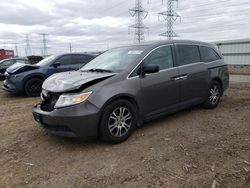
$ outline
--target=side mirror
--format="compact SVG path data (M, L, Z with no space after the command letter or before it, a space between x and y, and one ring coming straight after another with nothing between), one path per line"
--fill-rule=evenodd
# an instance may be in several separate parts
M154 64L148 64L150 65L145 65L144 64L142 73L145 74L149 74L159 72L159 66Z
M56 62L53 64L54 68L60 67L59 66L61 65L60 62Z

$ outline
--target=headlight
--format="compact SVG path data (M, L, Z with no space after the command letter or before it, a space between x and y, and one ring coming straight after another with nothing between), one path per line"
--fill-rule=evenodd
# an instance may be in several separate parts
M87 99L91 94L93 92L85 92L87 93L73 94L62 94L59 98L56 104L55 103L55 108L57 108L69 106L78 104L83 102L87 100Z

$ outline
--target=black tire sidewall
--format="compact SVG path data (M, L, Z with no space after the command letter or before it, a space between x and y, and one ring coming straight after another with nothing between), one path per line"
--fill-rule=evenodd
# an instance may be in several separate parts
M216 108L218 105L220 101L220 99L222 95L222 87L220 83L214 80L209 84L209 85L207 98L204 104L203 103L203 107L210 109ZM211 101L209 100L210 94L210 92L211 88L215 85L218 87L219 91L219 98L217 102L218 103L212 104Z
M35 94L30 92L29 89L32 85L34 82L40 81L42 85L43 80L39 78L32 78L28 80L25 84L25 92L27 96L31 97L35 97L39 96L39 94Z
M105 142L113 144L122 142L126 140L132 133L136 126L136 114L134 105L130 102L126 100L119 99L109 104L102 110L102 115L99 130L100 138ZM128 132L124 135L120 137L116 137L111 134L108 127L108 122L110 115L113 111L115 109L122 106L127 107L130 112L132 116L132 121L131 126Z

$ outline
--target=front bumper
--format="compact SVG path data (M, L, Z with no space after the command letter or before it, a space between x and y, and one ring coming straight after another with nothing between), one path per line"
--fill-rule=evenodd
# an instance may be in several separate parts
M23 92L22 83L19 81L22 79L17 78L19 79L11 77L8 75L7 77L5 73L6 79L4 81L2 89L9 92L14 93L16 93Z
M5 75L3 73L0 73L0 81L6 80L4 79L6 78Z
M7 81L5 80L3 85L2 88L3 90L13 93L17 93L21 91L18 89L18 88L11 84L5 82Z
M32 112L33 110L33 115L34 119L38 122L40 126L48 132L56 135L68 137L75 137L87 139L92 139L97 138L98 134L99 113L99 109L95 106L89 102L86 102L81 104L63 108L55 109L51 112L47 112L42 110L40 104L34 106Z

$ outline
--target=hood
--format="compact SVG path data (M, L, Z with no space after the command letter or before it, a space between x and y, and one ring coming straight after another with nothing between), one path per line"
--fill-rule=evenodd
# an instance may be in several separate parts
M58 73L51 76L47 79L44 82L42 88L47 91L54 92L65 92L79 89L81 87L86 84L89 86L91 85L88 83L94 82L93 84L100 80L100 81L104 79L108 78L115 75L117 73L105 73L91 72L71 71L70 72Z
M35 65L31 65L22 63L15 63L6 70L8 73L13 73L20 72L20 71L22 69L24 70L22 71L21 72L28 71L26 70L31 70L36 68L39 67Z

